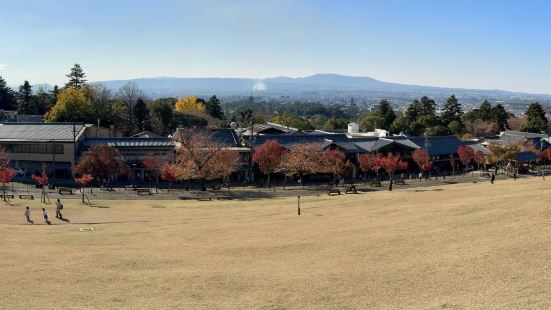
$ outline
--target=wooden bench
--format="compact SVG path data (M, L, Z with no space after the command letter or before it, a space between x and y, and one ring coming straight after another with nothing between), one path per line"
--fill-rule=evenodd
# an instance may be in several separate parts
M481 172L481 177L485 177L489 178L490 177L490 173L488 172Z
M14 195L12 194L7 194L3 195L5 194L0 194L0 197L4 199L14 199Z
M355 185L351 185L351 186L346 187L345 192L347 194L354 193L352 194L357 194L357 190Z
M211 201L212 199L212 197L203 196L201 197L196 197L196 200L199 201Z
M406 180L400 179L392 181L395 183L393 184L400 185L404 185L406 184L405 181Z
M331 188L333 189L329 189L327 193L327 194L331 196L333 194L341 195L339 194L341 194L340 190L336 188Z
M128 190L136 190L137 187L133 185L131 185L127 186L129 185L123 187L125 188L123 189Z
M73 190L71 188L59 187L58 190L58 194L62 195L64 194L68 194L72 195L73 194Z
M372 181L371 183L370 181L370 186L375 187L380 187L382 186L380 181Z
M227 195L219 195L221 196L217 196L217 200L232 200L233 198L231 196Z
M30 194L20 194L19 197L21 199L27 199L34 200L34 195Z
M150 195L152 194L150 188L136 188L136 194L139 195L145 194Z

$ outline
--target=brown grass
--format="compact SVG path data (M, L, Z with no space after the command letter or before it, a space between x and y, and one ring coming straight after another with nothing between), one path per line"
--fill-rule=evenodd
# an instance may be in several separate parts
M35 225L24 224L22 206L0 206L0 308L12 309L83 308L185 309L248 308L272 309L293 308L399 308L460 309L551 308L551 246L551 210L550 183L537 178L513 181L501 181L494 184L463 184L426 188L422 191L404 190L332 197L303 198L303 216L296 216L296 199L259 200L250 202L142 201L96 201L96 205L110 208L85 207L74 201L66 201L65 215L72 221L66 224L53 218L53 226L41 225L38 202L31 203ZM82 227L93 227L96 231L80 232ZM50 217L54 217L53 207L49 205Z

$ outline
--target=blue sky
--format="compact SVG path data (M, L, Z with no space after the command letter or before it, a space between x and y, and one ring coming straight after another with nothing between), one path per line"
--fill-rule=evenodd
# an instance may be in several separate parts
M64 83L65 75L73 63L81 63L90 80L102 80L165 76L192 77L218 76L225 77L244 77L303 76L318 73L333 73L373 77L384 81L435 86L500 89L551 94L551 1L441 0L317 1L313 0L279 1L162 1L97 0L13 1L2 1L0 13L0 73L12 86L27 79L33 83Z

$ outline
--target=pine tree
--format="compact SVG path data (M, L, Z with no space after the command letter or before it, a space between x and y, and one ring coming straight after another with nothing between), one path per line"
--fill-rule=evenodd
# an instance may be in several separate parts
M419 109L420 107L420 103L418 100L414 100L414 102L407 107L405 114L406 117L409 121L411 123L415 122L420 113Z
M13 91L11 88L7 87L7 84L5 80L0 75L0 109L5 110L12 110L16 104L15 100L15 96Z
M548 127L548 120L545 115L545 112L542 107L538 102L530 104L530 105L526 113L525 112L526 118L526 123L522 124L520 130L523 131L537 133L542 132L546 132Z
M424 96L420 99L419 104L419 115L434 115L436 111L436 105L434 100L427 97L428 96Z
M33 99L32 87L28 81L24 81L24 84L19 87L18 98L18 113L22 115L34 115L38 113L38 109L37 109Z
M69 79L68 83L64 86L67 87L79 88L82 86L87 82L85 74L83 70L79 64L75 64L68 75L66 75Z
M496 124L496 129L499 131L504 131L510 128L508 122L509 115L505 109L502 104L497 104L492 110L492 117Z
M456 95L451 95L447 100L446 104L444 106L442 116L442 123L446 126L448 126L452 121L456 121L460 123L462 123L461 117L463 113L461 104L459 102L455 96Z
M483 121L490 121L492 118L492 107L490 103L486 100L484 100L481 104L478 110L479 116L479 118Z
M136 104L134 108L134 118L136 122L136 126L138 129L142 131L151 130L150 118L149 115L149 110L146 104L142 98L139 98L136 103Z
M378 116L382 118L384 120L382 125L383 129L389 129L396 118L396 115L389 101L385 99L381 100L377 108L377 112Z
M205 104L205 109L208 114L213 117L218 119L222 119L224 118L224 114L221 107L220 100L215 96L217 95L213 95Z

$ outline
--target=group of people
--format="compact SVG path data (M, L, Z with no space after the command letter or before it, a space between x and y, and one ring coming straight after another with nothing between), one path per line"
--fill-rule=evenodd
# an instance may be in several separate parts
M63 205L60 200L61 199L57 199L55 206L56 219L57 218L61 220L63 220L64 219L62 214L61 211L63 209ZM27 206L25 210L24 214L28 223L34 223L31 219L31 215L30 208ZM42 208L42 212L43 218L46 223L49 223L49 219L48 214L45 208Z

